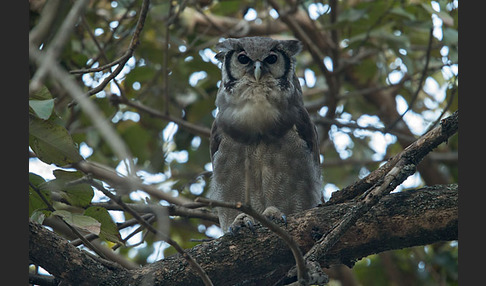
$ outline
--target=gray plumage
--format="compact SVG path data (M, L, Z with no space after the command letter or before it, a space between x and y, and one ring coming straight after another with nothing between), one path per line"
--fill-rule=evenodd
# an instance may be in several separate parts
M303 104L301 87L295 73L295 56L301 49L301 43L296 40L277 40L261 37L251 37L238 39L227 39L216 46L220 51L215 57L222 62L222 79L216 100L216 105L219 110L211 131L210 145L213 174L208 195L211 199L228 202L245 202L245 189L249 192L248 202L255 210L269 216L295 213L318 205L322 199L317 133ZM252 218L241 216L237 210L217 208L221 228L226 232L231 227L237 227Z

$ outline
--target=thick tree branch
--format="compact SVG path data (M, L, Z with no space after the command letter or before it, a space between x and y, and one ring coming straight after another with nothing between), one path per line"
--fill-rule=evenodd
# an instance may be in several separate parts
M457 186L443 186L388 195L370 211L358 220L329 252L325 261L319 261L323 267L341 263L353 266L355 261L367 255L387 250L431 243L438 241L457 239ZM248 285L259 281L266 285L272 285L272 279L280 276L296 263L289 249L279 237L266 228L257 228L255 236L249 231L238 237L227 236L212 242L196 246L190 252L201 264L216 285L229 285L245 280ZM347 213L353 208L354 204L347 203L331 206L316 208L289 217L287 229L304 251L309 250L314 244L316 239L329 231ZM180 257L174 256L148 266L157 274L156 282L181 266ZM171 281L170 285L186 285L197 276L186 269Z
M325 261L318 261L321 265L327 267L338 264L344 264L351 266L359 259L368 255L388 250L458 239L458 185L453 185L431 187L387 195L368 212L361 217L356 222L327 253ZM257 226L254 233L246 231L236 236L226 235L219 239L201 244L187 251L198 261L215 285L230 285L239 282L244 286L259 282L269 285L278 280L296 263L286 244L275 234L267 228ZM153 285L203 285L198 276L180 255L175 255L137 270L130 271L102 265L86 254L76 249L53 233L31 222L30 227L30 257L32 261L46 269L55 276L73 281L83 278L98 277L98 285L109 285L111 279L117 278L118 285L138 284L148 280ZM302 251L306 252L354 207L352 202L319 207L288 217L287 230L301 247ZM99 269L92 270L93 265L99 265Z
M30 221L29 224L29 259L34 263L41 266L57 278L68 281L68 285L97 285L101 281L113 281L102 285L117 285L116 281L119 280L127 279L128 272L123 268L115 264L103 263L84 252L69 244L69 242L38 224Z

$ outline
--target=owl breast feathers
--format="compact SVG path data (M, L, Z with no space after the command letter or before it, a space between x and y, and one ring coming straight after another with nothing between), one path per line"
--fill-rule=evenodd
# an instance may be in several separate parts
M301 87L295 73L295 56L301 49L301 43L296 40L277 40L261 37L251 37L236 39L227 39L216 46L220 52L215 56L222 64L222 79L216 100L218 113L211 130L210 149L213 168L213 175L210 186L209 198L227 202L245 202L261 213L268 214L270 209L277 210L285 215L293 213L316 206L321 200L321 174L319 166L319 155L316 130L303 104ZM243 221L236 210L217 208L221 227L224 231L236 227Z

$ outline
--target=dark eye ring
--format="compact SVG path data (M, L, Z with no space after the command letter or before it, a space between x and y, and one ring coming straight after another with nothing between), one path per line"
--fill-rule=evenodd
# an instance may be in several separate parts
M268 64L274 64L277 60L277 55L273 54L272 54L268 56L263 60Z
M237 58L240 63L246 65L244 64L248 64L250 62L250 58L247 56L243 54L239 54Z

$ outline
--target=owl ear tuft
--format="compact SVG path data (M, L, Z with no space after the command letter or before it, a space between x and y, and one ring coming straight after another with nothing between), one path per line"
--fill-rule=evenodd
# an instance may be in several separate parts
M234 44L233 42L234 40L230 38L225 40L224 40L216 44L215 47L215 48L220 52L216 54L215 57L218 61L223 62L225 54L234 48L233 46Z
M300 52L302 49L302 43L298 40L284 40L283 42L282 40L282 45L287 52L288 52L290 56L293 56Z
M218 61L222 62L224 61L224 57L226 53L227 52L220 52L216 54L215 57Z

